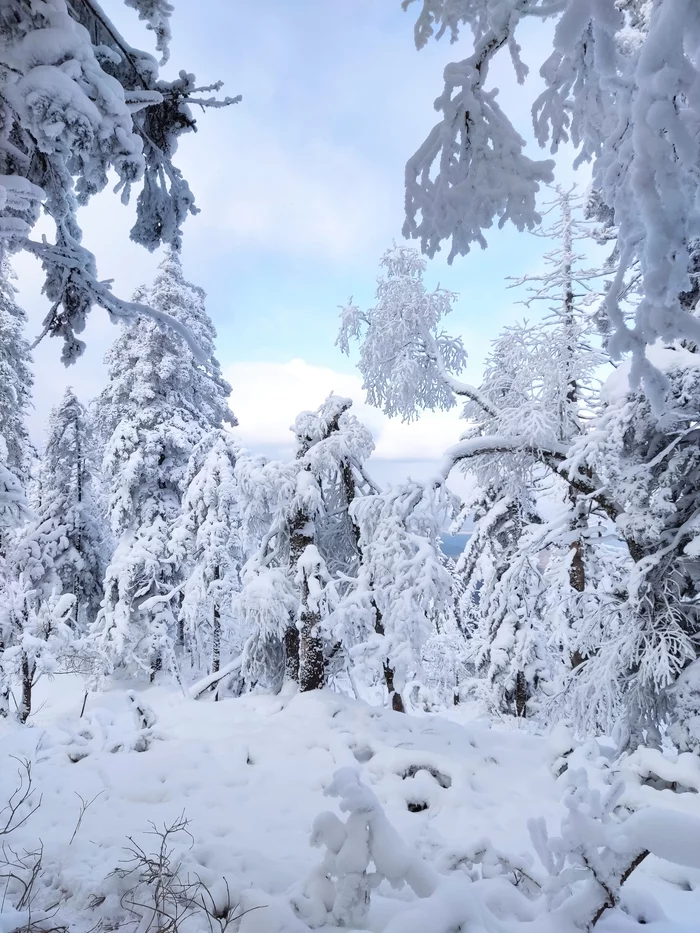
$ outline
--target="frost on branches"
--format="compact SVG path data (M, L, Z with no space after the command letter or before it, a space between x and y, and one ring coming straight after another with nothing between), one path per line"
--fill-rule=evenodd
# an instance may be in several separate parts
M103 522L96 499L95 478L98 474L95 452L95 438L86 410L69 387L61 403L51 413L47 441L40 467L40 489L36 509L40 524L55 525L66 548L54 562L63 593L73 594L76 605L76 620L82 631L93 622L100 606L107 545Z
M184 574L180 612L182 629L180 640L188 646L190 658L195 667L216 674L221 668L222 646L231 641L240 654L242 633L234 629L233 600L240 587L240 574L243 561L243 548L235 468L237 449L233 436L223 429L214 429L203 438L191 454L185 479L185 490L180 513L173 530L171 548L173 558Z
M548 210L554 221L538 233L555 241L555 247L545 254L545 273L516 280L516 285L528 285L527 307L543 302L547 314L540 323L510 326L493 342L480 389L498 413L489 417L475 401L465 407L464 416L475 425L462 436L472 455L464 462L482 490L475 530L459 566L467 579L463 610L474 629L468 652L486 681L478 687L491 708L532 714L530 702L545 685L585 659L582 641L596 602L598 560L593 550L606 517L591 499L588 485L592 474L584 474L584 488L561 465L561 457L584 432L599 402L597 372L607 359L598 346L591 315L600 299L600 283L605 271L587 267L578 241L590 241L591 230L580 218L580 200L560 188ZM520 446L498 452L478 450L479 437L520 438Z
M330 619L336 602L346 591L358 565L357 533L349 509L356 497L376 488L365 472L364 463L374 447L370 434L349 411L351 400L331 395L317 411L299 414L292 429L296 437L296 457L292 463L270 462L249 456L240 458L236 470L241 492L242 513L249 540L263 538L245 567L240 607L253 630L244 652L244 668L249 686L265 684L279 690L284 672L291 681L299 681L302 689L315 689L349 665L345 646L331 638Z
M112 317L131 319L149 315L178 329L187 338L186 328L157 309L117 298L98 277L95 258L82 244L77 208L106 187L110 170L116 174L122 201L127 204L136 185L139 189L132 239L152 250L163 243L179 247L184 219L196 211L193 195L184 177L172 162L180 135L196 128L190 106L218 107L234 101L200 96L220 87L197 88L194 76L182 71L174 81L160 80L155 58L128 45L93 0L42 0L29 4L21 0L7 0L0 11L0 30L3 40L0 56L0 250L27 249L41 261L46 276L44 290L52 304L42 331L64 339L63 360L69 364L83 351L84 345L77 335L84 329L86 316L95 303L105 308ZM156 33L157 48L166 55L171 5L163 0L128 0ZM55 223L55 244L29 238L42 206Z
M435 100L441 119L406 166L406 236L420 238L423 250L432 256L445 240L451 240L450 260L469 251L474 241L485 247L484 230L511 220L519 229L535 227L539 220L534 202L541 182L550 180L552 163L531 161L524 154L524 143L497 102L497 89L488 86L489 66L497 54L509 55L519 83L529 71L520 57L518 38L525 20L557 19L552 50L539 70L546 88L532 103L533 130L538 143L556 153L562 143L571 142L578 151L577 160L592 163L593 186L616 228L619 264L605 307L614 332L609 347L614 356L633 350L632 379L643 379L657 402L668 383L645 355L645 348L657 341L700 336L700 324L681 299L691 289L690 272L698 234L697 205L700 188L697 167L700 144L700 105L696 91L700 75L700 13L694 0L650 4L604 0L422 0L414 34L418 48L448 32L454 42L466 31L474 41L471 55L446 67L444 92ZM630 325L621 307L628 275L638 268L642 281L641 298ZM415 0L403 0L404 10Z
M358 695L383 696L398 712L405 709L402 690L426 684L420 657L428 640L453 615L452 580L439 548L440 517L452 504L441 490L431 491L411 483L382 493L367 474L364 463L374 447L369 433L349 412L351 401L331 395L316 412L303 412L292 427L297 439L296 459L291 463L268 462L247 455L239 458L236 470L248 538L262 537L262 542L244 568L240 608L251 633L243 654L243 676L247 685L279 689L285 676L305 691L333 683Z
M589 707L626 699L631 718L629 724L635 742L658 721L662 696L697 655L697 600L700 571L698 564L697 527L699 486L696 412L700 378L700 354L678 343L649 349L649 356L656 368L663 373L669 384L669 410L660 418L642 391L629 389L628 364L621 365L606 383L603 393L604 407L592 430L573 447L571 462L590 464L621 506L616 524L629 552L625 590L611 602L599 658L593 659L581 673ZM690 701L693 694L679 687L679 703L670 702L672 720L695 717ZM666 698L673 701L673 690Z
M385 252L380 263L384 274L378 281L375 306L364 312L350 302L341 312L341 327L337 343L345 354L349 354L351 339L360 342L360 358L358 364L370 404L380 407L390 416L399 415L406 421L414 420L422 409L449 409L456 404L455 396L480 397L476 389L455 378L465 368L467 355L460 338L452 337L443 330L442 321L450 311L457 295L440 288L428 293L423 280L426 262L415 249L395 246Z
M408 687L423 688L426 681L422 660L425 647L433 633L442 631L454 618L452 578L440 551L440 518L450 513L452 502L442 490L429 490L411 483L356 499L350 511L359 531L360 568L339 609L336 615L346 631L345 638L349 640L354 630L351 652L358 679L372 686L384 683L390 704L397 712L406 709L403 695Z
M124 330L107 356L109 383L96 403L96 424L105 443L103 468L108 489L108 511L117 546L106 572L104 602L95 630L112 664L153 672L165 664L175 669L174 647L178 639L179 600L183 581L180 569L171 558L171 541L186 486L190 454L210 430L235 421L226 403L231 389L223 378L214 355L214 329L204 307L204 291L185 281L177 252L166 255L153 285L143 293L153 306L175 317L193 333L207 360L201 364L174 331L162 329L149 317Z
M0 366L0 557L4 556L8 533L19 525L26 513L25 488L29 476L31 461L28 433L24 422L30 404L33 376L30 367L30 349L24 333L26 314L16 303L13 281L14 275L7 260L3 260L0 269Z

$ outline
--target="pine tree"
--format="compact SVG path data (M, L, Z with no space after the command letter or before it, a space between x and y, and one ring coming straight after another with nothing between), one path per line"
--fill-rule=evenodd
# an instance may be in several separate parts
M659 416L642 389L629 387L629 361L618 368L602 389L604 405L589 434L582 436L573 449L571 460L599 473L610 497L621 504L615 528L629 550L625 565L611 582L607 603L589 623L594 638L603 647L578 670L568 693L582 723L609 726L610 709L625 716L628 741L633 744L652 739L663 716L666 697L673 698L673 684L696 659L699 624L696 604L700 593L700 548L697 533L697 517L700 506L700 467L696 413L700 398L700 352L677 343L649 348L650 360L669 382L668 412ZM683 704L668 714L673 722L679 715L687 721L698 714Z
M38 524L55 524L66 547L54 560L54 567L60 581L62 592L74 596L79 629L83 630L93 622L101 603L107 544L103 522L95 500L95 479L97 472L95 440L86 411L71 388L67 388L62 401L50 414L48 438L41 464L41 488L36 508Z
M153 285L140 293L151 305L175 317L190 329L205 355L205 363L199 362L184 342L170 329L162 329L149 317L124 330L107 356L109 383L95 404L96 424L104 442L104 472L108 490L108 512L117 544L105 576L105 597L95 630L112 664L155 673L165 661L174 668L174 645L182 640L182 627L178 632L179 589L184 580L180 569L171 560L170 544L187 483L187 470L192 451L210 430L236 422L226 404L230 389L214 356L215 331L205 309L203 290L185 281L178 253L172 250L164 257Z
M186 488L182 503L182 510L173 530L171 549L175 563L183 568L184 582L181 614L184 627L183 638L193 659L199 660L208 657L209 673L217 673L221 667L222 638L228 637L241 651L241 632L234 631L233 598L240 588L240 577L243 557L237 485L234 473L238 449L233 438L226 430L216 429L205 436L192 452L185 479Z

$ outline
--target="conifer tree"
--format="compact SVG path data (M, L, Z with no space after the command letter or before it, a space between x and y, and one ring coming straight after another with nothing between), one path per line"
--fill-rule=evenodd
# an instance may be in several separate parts
M25 495L31 467L31 452L25 420L30 403L33 380L30 364L30 348L24 333L26 314L17 304L13 282L14 274L7 260L3 260L0 266L0 379L0 552L5 552L8 533L20 523L25 513Z
M54 566L63 593L72 595L75 600L77 621L80 631L93 623L101 602L107 543L103 521L95 499L95 482L97 474L95 440L86 410L71 388L67 388L61 403L50 414L48 438L40 467L41 488L36 507L37 523L57 526L65 548L54 559Z
M215 428L193 449L185 479L186 486L180 515L174 526L171 548L174 561L183 568L184 581L181 611L184 641L190 654L199 665L207 658L210 673L219 672L222 656L222 639L228 636L241 651L241 631L234 632L233 599L239 589L243 554L237 485L234 473L237 453L236 443L229 432Z
M96 404L96 424L104 443L103 467L108 494L108 513L117 545L106 572L104 602L94 630L112 665L155 673L165 662L175 669L174 647L183 636L177 625L182 574L171 558L170 549L173 531L187 484L187 469L192 451L210 430L235 422L226 402L231 389L222 376L214 351L215 331L205 309L204 290L185 281L178 252L168 251L152 286L138 293L151 304L189 327L206 357L201 363L172 329L162 329L148 317L124 329L107 356L109 382Z

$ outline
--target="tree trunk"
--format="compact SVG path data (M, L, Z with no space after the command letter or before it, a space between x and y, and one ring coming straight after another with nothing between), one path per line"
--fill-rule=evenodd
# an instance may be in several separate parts
M9 684L4 681L4 679L0 681L0 718L7 718L9 714L9 703L10 691Z
M405 713L405 709L401 694L395 690L394 681L394 671L386 660L383 666L384 676L392 709L397 712Z
M218 672L220 668L221 640L221 624L219 607L215 604L213 614L212 657L212 673Z
M158 652L151 660L151 664L149 680L153 683L157 674L162 670L162 656Z
M286 680L299 683L300 675L300 640L299 631L295 623L291 622L287 628L284 635L285 663L284 675Z
M571 588L579 593L583 593L585 589L585 567L583 553L582 539L578 538L572 543L572 557L569 572L569 579ZM577 649L575 649L571 657L571 664L573 670L587 660L587 656Z
M387 658L383 665L383 672L389 698L390 705L394 711L405 713L405 707L400 693L395 690L394 679L394 671ZM376 616L375 617L375 632L382 636L385 634L381 612L374 602Z
M212 652L212 668L211 673L216 673L220 670L221 650L221 623L219 605L215 602L213 610ZM217 565L214 571L214 580L220 580L220 571Z
M32 703L32 693L34 666L31 662L27 653L23 651L21 658L22 692L22 703L18 712L18 717L20 722L25 723L31 713Z
M322 643L317 633L320 618L319 614L305 608L301 613L300 648L299 678L300 690L304 692L322 688L325 684L325 668Z
M315 529L313 523L305 513L299 511L291 521L289 529L290 534L289 575L293 580L296 576L298 563L307 546L313 544ZM301 683L300 658L303 649L300 637L300 631L293 619L285 632L284 640L285 654L285 679ZM308 594L308 589L301 595L301 606L306 604Z
M525 718L527 713L527 707L528 693L527 684L524 672L519 670L516 676L515 697L515 701L516 715L520 718Z

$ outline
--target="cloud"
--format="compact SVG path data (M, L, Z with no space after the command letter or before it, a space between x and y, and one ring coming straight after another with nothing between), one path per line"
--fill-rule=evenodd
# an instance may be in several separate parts
M316 409L331 391L353 399L353 412L373 433L376 445L373 461L392 461L412 465L423 463L420 473L432 473L446 448L457 441L463 428L456 409L448 413L425 413L418 422L407 424L389 418L365 403L360 379L357 375L338 372L329 367L315 366L301 359L293 359L285 363L259 361L235 363L225 368L225 373L233 388L231 404L240 422L239 437L248 448L283 457L291 455L293 446L290 426L299 412Z
M243 116L236 128L246 145L233 149L217 146L217 154L210 161L208 177L197 179L197 199L203 210L202 227L215 227L226 239L227 247L338 262L348 258L376 252L377 244L390 236L392 212L378 174L359 153L348 147L318 138L293 143L269 133L269 128ZM186 174L197 177L188 167L189 158L183 159ZM221 178L228 178L222 188Z

